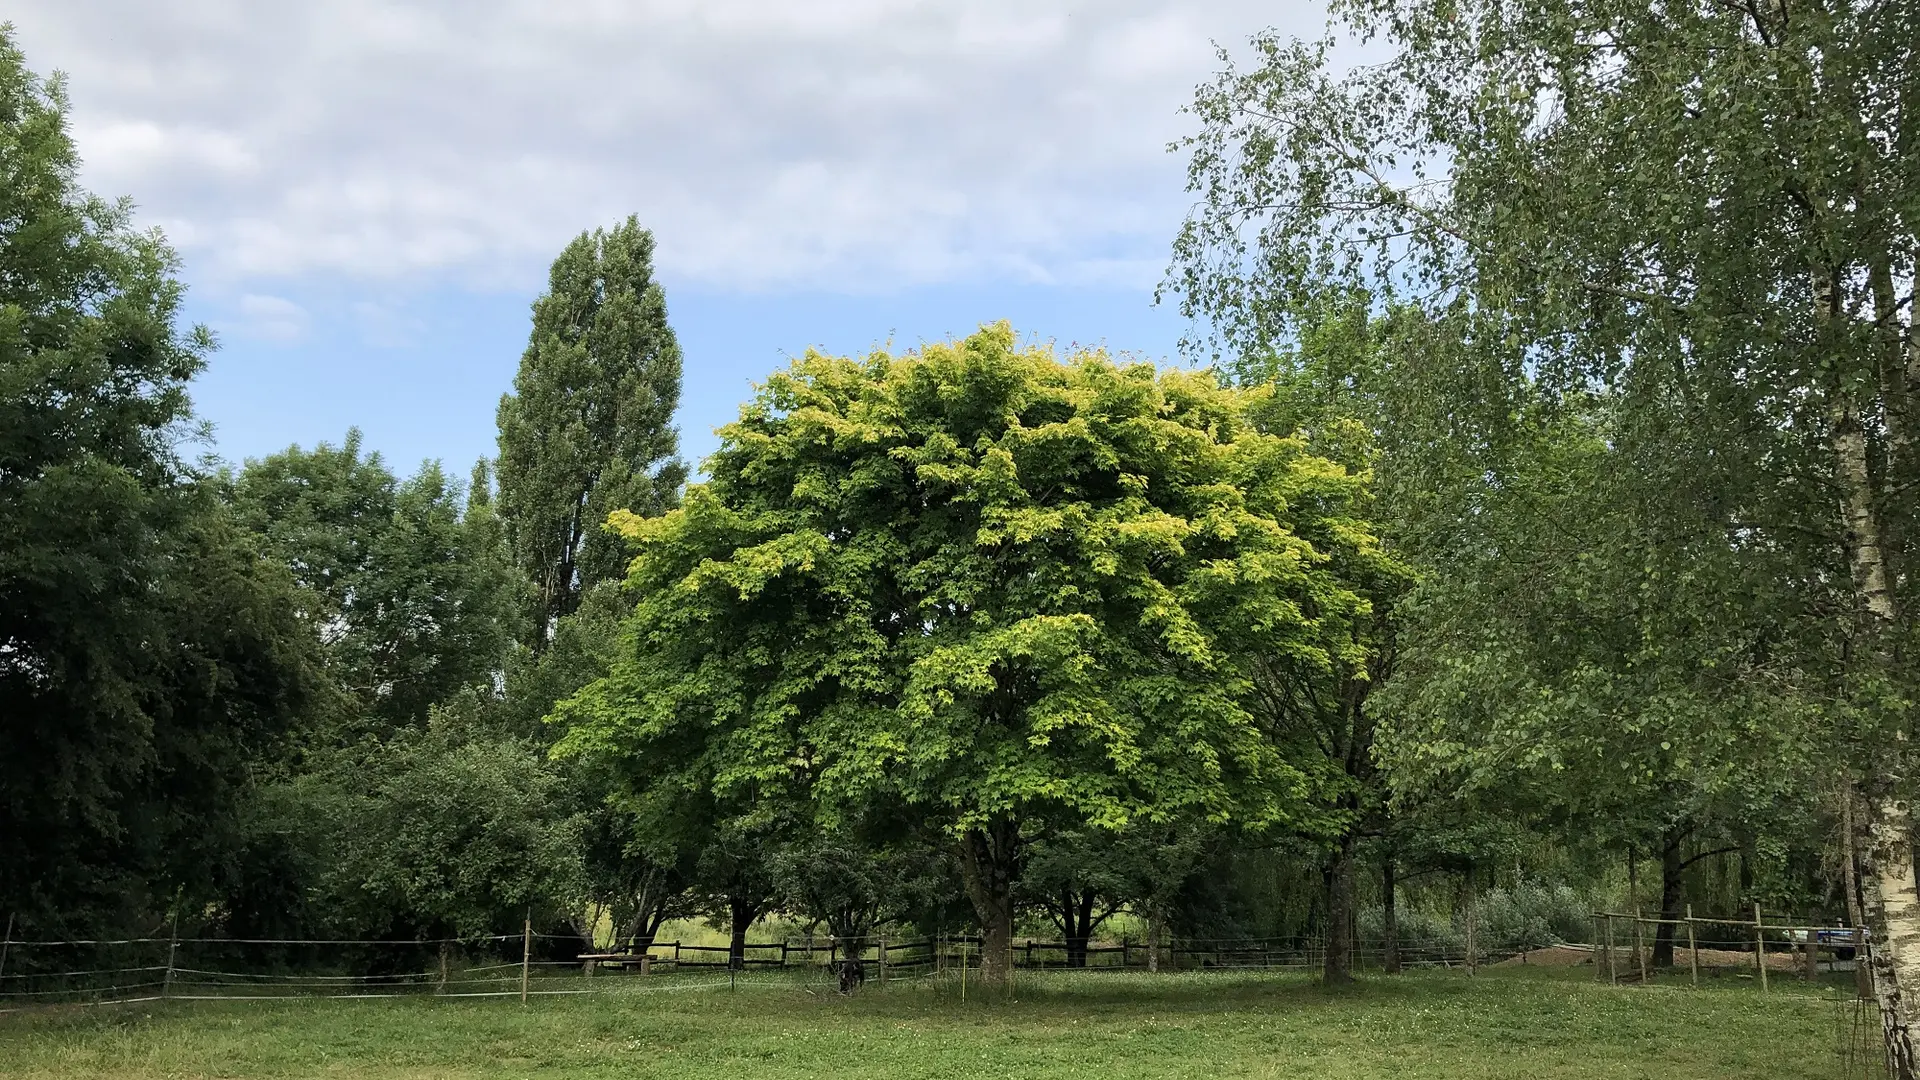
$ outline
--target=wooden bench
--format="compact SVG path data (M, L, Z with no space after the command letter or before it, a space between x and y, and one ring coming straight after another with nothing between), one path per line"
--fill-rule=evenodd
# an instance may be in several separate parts
M649 953L592 953L579 955L579 959L584 963L586 975L591 976L600 965L608 963L624 965L638 963L641 976L649 973L651 957Z

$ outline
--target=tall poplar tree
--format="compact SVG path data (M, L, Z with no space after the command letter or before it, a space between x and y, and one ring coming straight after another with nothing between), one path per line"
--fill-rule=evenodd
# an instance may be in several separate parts
M540 628L531 639L542 648L555 622L576 609L584 592L597 582L620 578L625 568L624 547L603 525L614 509L648 516L672 507L686 475L671 417L679 401L682 361L678 343L668 323L664 293L653 277L654 236L631 217L612 229L580 234L553 261L548 291L533 304L533 329L513 388L499 403L499 505L514 553L536 588Z

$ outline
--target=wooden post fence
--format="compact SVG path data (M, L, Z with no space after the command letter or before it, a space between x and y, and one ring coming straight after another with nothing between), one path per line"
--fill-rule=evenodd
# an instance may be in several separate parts
M1594 912L1595 943L1593 951L1596 968L1606 956L1604 972L1596 971L1596 978L1618 983L1620 973L1614 938L1614 922L1623 918L1632 921L1633 931L1629 943L1637 958L1633 970L1642 982L1650 980L1654 973L1643 940L1643 924L1685 926L1691 985L1700 986L1701 952L1698 928L1701 924L1730 927L1751 926L1756 976L1763 990L1770 989L1771 974L1768 968L1767 926L1761 905L1754 903L1750 923L1736 917L1700 918L1688 904L1684 918L1651 917L1638 910L1632 913ZM1790 918L1782 917L1787 920L1772 927L1790 937L1785 951L1803 978L1817 980L1819 950L1825 948L1832 950L1852 946L1856 952L1856 965L1866 950L1865 931L1858 927L1807 925L1794 925ZM1806 934L1804 939L1792 939L1793 934Z

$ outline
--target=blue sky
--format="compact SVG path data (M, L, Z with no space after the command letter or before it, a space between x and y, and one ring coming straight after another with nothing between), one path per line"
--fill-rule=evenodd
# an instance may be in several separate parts
M532 293L443 288L411 294L394 307L405 326L363 327L350 294L302 295L303 326L299 335L278 339L229 332L194 391L198 412L216 424L217 453L234 461L297 443L338 442L349 426L361 428L366 444L404 471L426 458L439 458L462 475L475 458L493 453L495 409L501 393L509 387L525 343ZM1032 285L938 284L861 295L810 290L741 294L696 287L677 289L667 280L670 316L685 355L683 401L678 417L684 457L694 464L718 443L711 429L730 420L755 383L809 346L852 355L889 343L898 348L963 335L985 320L1008 319L1026 336L1058 343L1099 345L1160 361L1175 360L1184 321L1168 307L1153 307L1149 290ZM203 322L222 313L192 304Z
M228 460L341 437L350 425L401 469L433 456L460 470L493 448L495 403L511 382L548 261L574 233L636 213L659 237L659 272L687 362L680 423L686 457L697 462L756 381L810 344L840 353L945 338L1004 317L1029 336L1172 359L1185 324L1150 301L1187 203L1181 158L1165 148L1191 126L1178 110L1215 67L1214 42L1240 43L1264 25L1315 36L1325 17L1314 3L1002 0L472 0L438 3L337 0L298 5L221 0L15 0L8 15L32 66L67 74L83 182L101 194L133 196L142 223L163 229L181 253L192 318L213 327L223 344L194 394Z

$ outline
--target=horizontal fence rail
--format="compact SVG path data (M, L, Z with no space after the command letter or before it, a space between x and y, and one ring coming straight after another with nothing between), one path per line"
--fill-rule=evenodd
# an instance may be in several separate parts
M740 977L765 978L783 969L803 980L869 984L958 974L982 966L983 939L976 935L842 939L824 936L732 946L638 940L597 952L576 936L533 933L413 940L156 937L86 940L8 940L0 954L0 1011L160 1000L268 1000L426 996L457 998L531 997L627 991L663 992L739 985ZM1654 978L1653 948L1664 928L1676 962L1667 971L1687 970L1696 984L1702 974L1749 968L1759 980L1857 967L1868 941L1864 930L1789 919L1651 916L1639 913L1594 912L1594 941L1532 950L1469 948L1444 940L1364 938L1354 941L1349 960L1354 968L1469 968L1496 963L1591 963L1599 980L1626 984ZM1327 964L1326 942L1315 936L1258 939L1168 938L1157 945L1127 937L1076 942L1030 938L1011 941L1005 958L1014 970L1108 972L1269 971L1315 973Z
M1590 949L1597 979L1615 984L1648 982L1683 970L1690 983L1697 986L1704 972L1712 977L1729 973L1756 979L1763 989L1777 976L1816 981L1822 972L1852 971L1857 997L1871 996L1869 964L1870 936L1865 928L1779 915L1769 917L1756 905L1749 916L1695 916L1690 907L1683 913L1593 912L1594 940ZM1659 963L1663 949L1667 963Z

